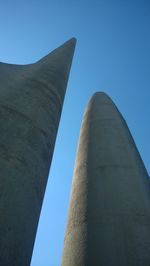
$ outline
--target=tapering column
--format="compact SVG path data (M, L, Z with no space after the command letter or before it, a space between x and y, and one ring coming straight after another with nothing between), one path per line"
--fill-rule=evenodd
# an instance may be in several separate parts
M0 63L0 266L29 266L30 264L37 226L46 185L51 161L64 98L70 69L75 45L75 39L71 39L35 64L20 66L22 65L13 65Z
M65 239L62 265L65 266L150 266L150 192L148 175L125 121L110 98L104 93L96 93L90 100L83 118L74 172L68 222Z

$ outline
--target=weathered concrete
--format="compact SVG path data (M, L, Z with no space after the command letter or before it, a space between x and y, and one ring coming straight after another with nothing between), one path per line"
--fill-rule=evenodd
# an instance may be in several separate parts
M74 173L68 223L65 239L62 266L150 266L150 197L149 182L147 173L128 128L124 120L111 100L105 93L96 93L89 102L85 113L83 119Z
M38 222L52 156L59 122L69 73L75 44L75 40L71 39L38 62L34 64L22 66L0 63L0 266L28 266L30 263Z

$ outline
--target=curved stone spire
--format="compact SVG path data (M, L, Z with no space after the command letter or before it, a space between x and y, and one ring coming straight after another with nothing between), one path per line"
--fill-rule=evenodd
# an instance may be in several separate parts
M59 122L70 69L75 45L75 39L71 39L35 64L25 65L15 65L0 63L0 265L5 266L26 266L30 265L35 236L48 175L54 147Z
M150 265L150 195L148 175L125 121L110 98L104 93L96 93L90 100L83 118L74 172L68 223L65 239L62 266L68 266L142 266Z

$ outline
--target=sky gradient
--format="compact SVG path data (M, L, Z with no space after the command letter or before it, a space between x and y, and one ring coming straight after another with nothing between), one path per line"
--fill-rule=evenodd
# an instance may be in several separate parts
M1 36L0 49L0 61L15 64L27 64L35 62L72 37L77 37L77 43L71 71L60 124L51 168L39 225L31 266L60 266L62 253L64 235L67 219L67 212L71 187L72 177L80 127L84 110L92 94L97 91L105 91L114 101L127 122L148 172L150 171L150 156L149 158L150 144L149 140L150 132L150 25L150 0L144 0L59 0L25 0L27 1L19 0L0 0L0 7L1 14L0 19L0 32Z

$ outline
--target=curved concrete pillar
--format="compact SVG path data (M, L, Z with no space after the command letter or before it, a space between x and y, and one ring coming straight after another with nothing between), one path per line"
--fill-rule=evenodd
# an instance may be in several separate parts
M150 266L150 198L149 181L147 173L125 121L110 98L104 93L96 93L90 100L83 118L74 172L68 222L64 244L64 248L62 265L65 266Z
M28 266L30 263L37 227L51 161L59 122L70 69L75 45L75 39L71 39L38 62L34 64L21 66L22 65L13 65L0 63L0 266Z

